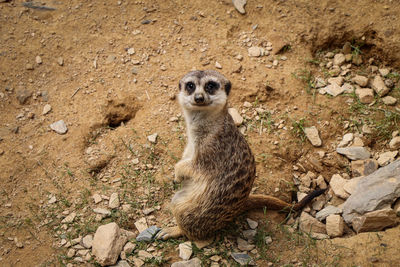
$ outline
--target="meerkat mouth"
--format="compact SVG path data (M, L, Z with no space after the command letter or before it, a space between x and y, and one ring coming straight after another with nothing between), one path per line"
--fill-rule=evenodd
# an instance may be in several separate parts
M203 106L210 106L208 105L212 104L212 102L208 103L191 103L192 106L202 107Z

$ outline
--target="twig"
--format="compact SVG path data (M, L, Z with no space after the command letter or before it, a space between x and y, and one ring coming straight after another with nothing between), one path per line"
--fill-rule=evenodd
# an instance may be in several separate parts
M81 88L79 86L72 95L71 98L73 98Z
M147 96L148 100L150 100L150 97L146 89L145 92Z
M34 3L32 2L24 2L21 4L25 7L35 9L50 11L53 11L57 9L51 7L45 6L34 5Z

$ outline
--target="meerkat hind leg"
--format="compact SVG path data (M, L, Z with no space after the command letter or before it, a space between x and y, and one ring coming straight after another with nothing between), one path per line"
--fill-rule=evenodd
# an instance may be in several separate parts
M175 166L175 175L174 182L181 182L185 179L186 179L190 178L192 174L191 161L192 160L187 159L186 160L182 160L178 162Z
M165 240L171 238L177 238L183 236L183 232L181 228L178 226L174 226L176 227L172 227L164 228L156 235L156 239L160 239Z

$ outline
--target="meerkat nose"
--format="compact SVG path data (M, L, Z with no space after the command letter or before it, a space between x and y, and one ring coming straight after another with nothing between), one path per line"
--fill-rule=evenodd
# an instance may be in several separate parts
M204 103L205 99L204 100L204 95L200 93L196 94L195 93L194 99L197 104L201 104Z

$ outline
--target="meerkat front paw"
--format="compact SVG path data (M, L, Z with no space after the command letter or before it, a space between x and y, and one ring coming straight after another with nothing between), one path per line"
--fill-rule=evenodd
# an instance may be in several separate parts
M176 227L171 227L165 228L158 232L156 236L156 239L166 240L170 238L177 238L183 236L183 232L179 226L174 226Z
M186 179L190 179L190 178L192 175L191 161L189 160L180 160L175 166L175 175L174 182L179 183Z

